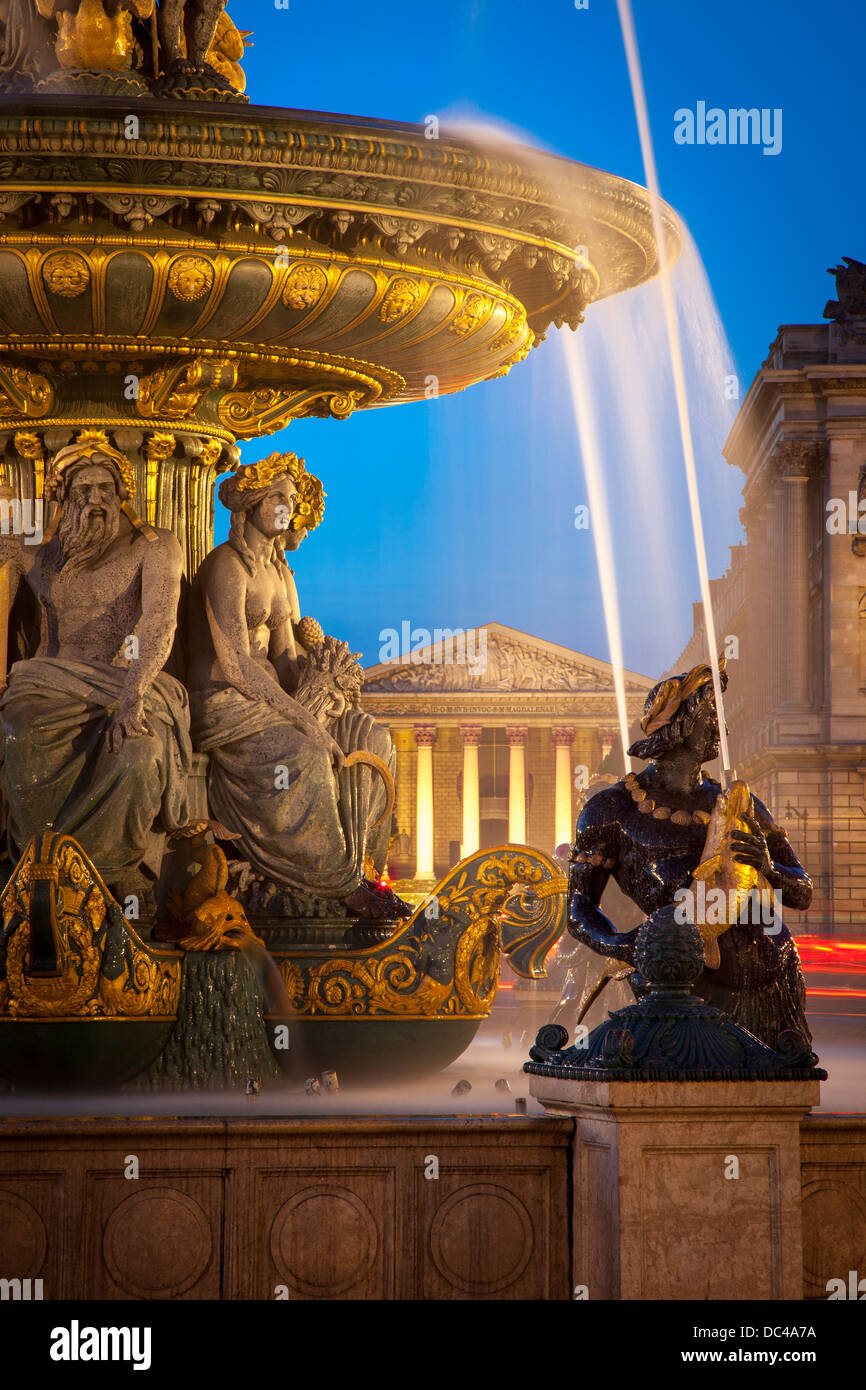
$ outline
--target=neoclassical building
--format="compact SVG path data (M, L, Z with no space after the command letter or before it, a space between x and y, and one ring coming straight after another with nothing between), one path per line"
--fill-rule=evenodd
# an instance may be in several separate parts
M736 655L728 664L729 684L726 702L732 761L738 773L773 810L817 885L812 910L800 921L806 930L866 928L866 469L866 266L851 261L836 270L838 297L825 308L826 324L782 325L745 398L723 451L728 462L742 470L746 543L732 548L729 571L711 584L717 633ZM684 670L706 658L702 611L696 603L693 636L673 670Z
M391 877L425 882L443 876L461 857L504 843L524 843L548 852L573 839L575 802L583 778L596 772L618 736L612 669L608 663L496 623L443 639L365 670L363 707L389 727L397 749L396 808L397 834L390 859ZM652 680L628 671L624 674L630 723L639 716Z

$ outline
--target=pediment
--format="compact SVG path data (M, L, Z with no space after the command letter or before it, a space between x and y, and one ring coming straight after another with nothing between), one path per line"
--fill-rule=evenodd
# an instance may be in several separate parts
M394 631L394 640L387 644L390 658L365 670L364 691L419 693L435 691L459 692L556 691L613 694L613 676L611 664L494 622L468 630L439 630L429 634L431 640L424 643L424 633L415 628L411 633ZM653 681L633 672L625 672L626 692L644 695Z

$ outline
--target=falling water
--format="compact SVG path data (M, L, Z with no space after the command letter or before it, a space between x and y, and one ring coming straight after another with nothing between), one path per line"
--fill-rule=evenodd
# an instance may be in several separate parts
M595 400L589 389L583 343L577 334L564 339L570 387L588 494L591 532L593 537L613 674L618 719L626 774L633 769L628 754L629 741L620 614L611 526L611 509L606 487Z
M528 436L532 468L530 503L537 497L561 506L573 487L573 502L589 502L591 537L610 663L612 668L623 751L628 745L625 690L631 671L654 676L670 669L692 632L692 600L700 591L694 548L688 542L689 489L679 458L683 447L673 403L677 399L661 276L590 305L579 331L552 330L521 370L533 383L528 411L516 400L511 441L519 457L522 437ZM702 259L685 224L679 223L680 254L666 277L678 327L681 363L693 431L692 456L698 472L704 509L715 521L706 542L713 573L727 568L729 546L740 540L741 477L723 461L721 450L736 413L738 389L735 367ZM575 634L559 613L550 640L575 643L588 640L578 633L601 626L580 591L586 574L572 528L570 544L557 526L547 526L544 570L537 573L553 594L571 587L580 624ZM484 148L514 146L514 132L477 119L452 123L448 132ZM480 389L471 406L480 437L496 435L502 414L496 386ZM466 488L466 421L454 433L453 462L444 448L440 468L443 485ZM520 477L507 477L508 455L496 457L496 477L480 477L473 503L489 507L491 495L519 486ZM533 159L525 131L514 157L543 184L551 169L546 151ZM465 565L465 538L455 530L452 569ZM476 544L472 547L471 586L485 567ZM579 475L574 468L575 436L583 466L585 493L581 497Z
M616 0L626 53L647 184L650 194L656 243L659 251L660 281L673 375L700 583L705 625L718 719L723 787L730 780L731 774L714 618L711 599L708 568L686 384L685 367L676 308L672 290L658 177L651 136L648 112L630 0Z
M607 604L618 604L624 648L639 648L642 657L625 663L654 676L671 667L691 630L691 599L697 588L693 552L684 542L684 518L689 507L686 480L676 458L681 446L671 406L673 386L659 281L655 280L592 305L577 335L559 332L537 352L538 372L571 393L584 469L601 469L606 510L601 523L612 539L614 577ZM690 406L696 426L696 457L705 505L718 522L710 538L711 560L717 571L725 567L727 547L738 535L739 476L722 461L721 449L732 423L737 401L725 397L735 389L736 376L722 323L699 253L687 229L681 225L682 251L670 277L681 331Z

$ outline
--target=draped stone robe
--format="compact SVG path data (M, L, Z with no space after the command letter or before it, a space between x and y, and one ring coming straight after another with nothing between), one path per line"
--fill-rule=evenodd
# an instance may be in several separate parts
M390 828L387 822L373 829L387 802L381 777L367 766L354 766L335 775L329 754L263 700L244 695L229 686L214 684L202 692L191 692L192 734L196 750L209 753L208 798L211 815L240 836L236 848L268 879L327 898L346 898L359 884L367 852L379 868L386 857ZM361 710L347 710L328 730L345 754L361 749L376 754L394 771L396 755L387 729Z
M150 735L125 739L119 753L108 750L105 737L123 692L128 670L100 662L39 656L15 663L0 703L0 777L7 831L20 851L30 836L51 826L76 838L108 883L143 864L157 878L167 832L180 828L187 822L187 778L191 764L187 694L179 682L163 671L157 676L143 698Z

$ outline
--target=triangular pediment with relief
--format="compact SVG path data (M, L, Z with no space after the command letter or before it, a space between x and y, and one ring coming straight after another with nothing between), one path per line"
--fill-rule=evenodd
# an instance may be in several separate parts
M464 692L551 691L595 693L613 693L613 676L611 664L494 622L475 629L433 632L425 645L419 630L398 632L382 645L388 658L364 671L364 691L419 693L435 691ZM644 695L653 681L637 673L625 672L626 692Z

